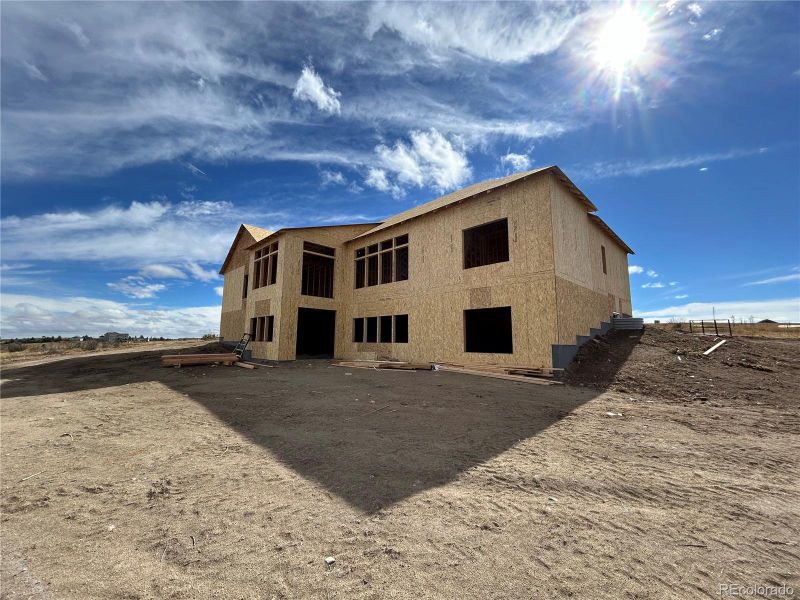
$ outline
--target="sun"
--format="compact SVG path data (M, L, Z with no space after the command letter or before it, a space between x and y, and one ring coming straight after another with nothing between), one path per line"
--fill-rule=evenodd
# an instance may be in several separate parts
M625 4L605 22L600 31L593 48L593 58L600 69L614 72L619 76L632 69L642 67L645 60L650 34L648 25L644 18L629 4Z

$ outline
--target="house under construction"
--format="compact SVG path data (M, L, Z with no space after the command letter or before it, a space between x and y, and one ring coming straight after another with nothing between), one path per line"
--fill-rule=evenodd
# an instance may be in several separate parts
M251 353L257 359L290 360L300 356L331 356L344 359L388 359L465 364L490 363L514 366L561 367L570 361L581 340L610 323L613 313L630 316L631 305L627 255L633 251L595 214L597 208L557 166L550 166L472 185L376 223L315 227L284 228L274 232L242 224L219 273L225 277L220 331L224 342L237 342L244 332L252 334Z

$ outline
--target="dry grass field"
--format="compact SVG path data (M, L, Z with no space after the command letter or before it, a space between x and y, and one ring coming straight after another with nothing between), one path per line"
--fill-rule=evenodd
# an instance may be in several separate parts
M582 354L582 364L613 364L604 379L592 382L580 371L570 374L577 385L538 385L445 372L386 371L335 367L324 361L305 361L254 370L227 367L160 368L159 352L114 354L3 368L0 409L2 442L2 597L7 598L649 598L719 598L720 584L787 584L800 589L800 483L800 366L796 342L750 348L745 339L726 356L724 347L705 359L695 349L695 337L650 333L603 341L605 356ZM642 392L643 378L668 368L670 379L685 378L688 391Z

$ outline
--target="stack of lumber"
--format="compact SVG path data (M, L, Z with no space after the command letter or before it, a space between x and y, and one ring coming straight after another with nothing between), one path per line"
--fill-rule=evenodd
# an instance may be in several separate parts
M398 370L432 370L432 363L412 363L393 361L380 361L358 360L352 361L336 361L331 364L338 366L357 368L393 369Z
M162 366L170 366L179 367L187 365L196 365L220 363L227 366L233 365L239 360L238 356L232 353L216 353L214 354L209 353L205 354L190 354L168 355L161 355Z
M492 364L472 364L466 365L451 363L437 364L439 370L457 372L520 381L526 381L540 383L559 383L552 380L554 376L560 375L563 369L558 369L542 367L529 367L494 365Z

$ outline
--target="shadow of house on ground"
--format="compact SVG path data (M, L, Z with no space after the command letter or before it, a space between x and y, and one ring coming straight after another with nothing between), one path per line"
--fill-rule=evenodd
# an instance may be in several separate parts
M447 372L420 372L341 368L321 360L303 360L255 370L203 366L178 369L160 367L159 352L75 358L34 366L3 369L2 399L74 392L156 381L184 394L207 409L223 423L272 453L277 459L303 477L313 480L361 511L373 513L421 491L451 482L466 470L483 463L560 421L576 408L599 395L602 390L532 384ZM203 347L187 349L187 353L201 351ZM181 424L165 421L165 428ZM110 391L108 402L116 400Z

